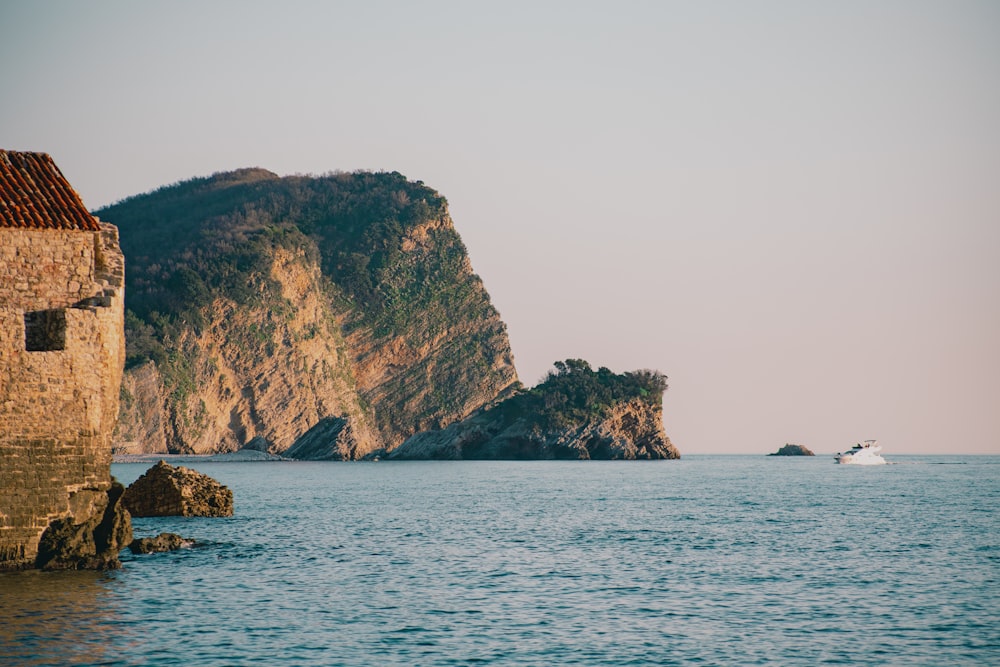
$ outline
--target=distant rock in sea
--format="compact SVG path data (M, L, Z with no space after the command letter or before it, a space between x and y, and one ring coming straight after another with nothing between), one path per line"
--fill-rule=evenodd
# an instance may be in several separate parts
M171 516L227 517L233 514L233 492L207 475L182 466L174 467L161 460L127 488L122 502L133 517Z
M771 456L814 456L814 452L803 446L795 444L786 444L776 452L768 455Z

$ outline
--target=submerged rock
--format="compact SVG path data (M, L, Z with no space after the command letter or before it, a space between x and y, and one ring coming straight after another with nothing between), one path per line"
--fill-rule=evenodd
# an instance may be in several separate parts
M803 446L795 444L786 444L776 452L768 455L771 456L814 456L814 452Z
M186 539L177 534L164 532L155 537L139 538L132 540L128 547L133 554L144 554L171 551L186 547L192 546L195 541Z
M90 493L85 490L77 493L77 497L87 495L86 503L94 504L92 518L77 524L73 516L54 520L45 530L40 540L35 565L39 568L48 570L69 569L118 569L121 565L118 555L132 539L131 518L122 501L125 488L114 480L107 493Z
M174 467L161 460L128 487L123 498L124 505L132 515L138 517L165 516L187 516L224 517L233 515L233 492L207 475L182 466Z

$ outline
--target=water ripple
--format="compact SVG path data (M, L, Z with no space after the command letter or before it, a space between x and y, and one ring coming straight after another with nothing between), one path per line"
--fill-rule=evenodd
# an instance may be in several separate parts
M257 665L394 665L883 664L1000 664L1000 554L998 514L1000 483L991 472L995 459L970 457L964 465L903 465L859 472L816 461L793 461L746 457L691 457L682 461L645 464L559 463L204 464L196 466L234 489L237 515L230 519L136 519L137 535L175 532L198 540L195 549L125 558L125 569L110 573L16 573L0 576L0 655L18 665ZM115 474L127 484L146 466L115 466Z

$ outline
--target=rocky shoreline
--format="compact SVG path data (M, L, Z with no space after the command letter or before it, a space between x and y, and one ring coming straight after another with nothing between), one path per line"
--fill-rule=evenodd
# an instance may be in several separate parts
M155 463L162 460L172 464L210 462L285 462L294 460L288 458L251 449L242 449L238 451L220 454L201 455L181 454L115 454L112 458L112 463L124 464L141 463Z

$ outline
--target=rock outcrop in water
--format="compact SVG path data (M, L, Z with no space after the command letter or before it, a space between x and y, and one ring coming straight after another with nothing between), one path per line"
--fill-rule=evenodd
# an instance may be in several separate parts
M769 456L814 456L814 452L803 446L795 444L786 444L777 451L777 452L769 454Z
M145 554L171 551L194 545L194 541L185 539L178 534L164 532L154 537L138 538L131 541L128 546L129 550L134 554Z
M271 453L329 459L358 459L377 449L391 449L416 432L445 427L501 400L519 387L505 327L472 267L440 193L393 172L281 177L261 169L248 169L190 181L126 200L99 212L119 227L131 270L126 323L128 358L117 453L207 454L236 451L251 442Z
M182 466L174 467L161 460L129 486L124 495L123 502L130 513L135 517L176 516L226 517L233 514L233 492L207 475Z
M46 529L40 538L35 566L47 570L72 569L116 569L121 566L117 555L132 541L131 517L121 502L124 489L120 483L114 480L107 494L94 496L95 506L67 517L54 520Z
M557 371L536 388L513 397L495 407L441 430L420 433L410 438L397 448L381 454L389 459L602 459L675 459L681 456L666 435L663 425L662 400L666 378L657 372L645 371L617 375L605 368L594 371L581 359L556 363Z

